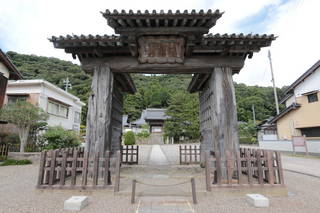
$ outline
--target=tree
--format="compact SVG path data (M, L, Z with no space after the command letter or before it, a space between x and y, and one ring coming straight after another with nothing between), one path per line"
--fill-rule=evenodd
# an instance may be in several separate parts
M35 125L37 122L42 121L46 121L48 117L47 113L46 113L40 108L31 104L32 103L22 101L18 101L18 102L11 104L6 105L1 111L0 114L1 119L5 120L10 123L17 125L20 140L21 144L20 145L20 152L24 152L25 145L26 145L29 133L31 126Z
M164 130L166 136L174 138L175 143L179 141L181 136L187 137L190 139L196 139L200 137L199 128L199 103L197 95L191 94L186 93L188 92L179 92L172 95L169 101L169 106L166 113L169 117L165 122Z

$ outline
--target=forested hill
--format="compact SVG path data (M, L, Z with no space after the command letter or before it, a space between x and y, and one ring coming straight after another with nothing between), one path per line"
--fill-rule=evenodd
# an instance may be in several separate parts
M140 116L140 112L147 107L163 107L173 109L172 112L177 108L178 111L183 111L181 119L197 116L198 110L198 99L197 94L188 94L186 91L187 86L191 79L191 75L160 75L154 76L136 74L132 76L138 91L135 95L129 95L125 96L125 113L129 114L130 119L133 120ZM72 85L70 92L86 103L90 90L91 77L82 71L80 66L72 63L55 58L51 58L39 56L19 54L14 52L6 52L12 61L21 72L25 79L44 79L63 88L63 80L68 77ZM252 119L252 105L254 105L256 113L257 120L262 120L270 116L275 115L274 103L274 99L272 87L247 86L243 84L235 84L238 109L238 117L240 121L247 121ZM85 124L85 120L87 110L85 106L82 117L82 124ZM279 95L283 94L278 88ZM183 109L180 107L186 107Z

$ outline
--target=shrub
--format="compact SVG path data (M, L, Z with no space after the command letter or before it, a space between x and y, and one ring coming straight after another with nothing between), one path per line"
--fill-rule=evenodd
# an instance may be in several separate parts
M136 134L137 138L147 138L151 135L150 134L147 130L142 130L141 132Z
M124 144L127 145L134 145L135 143L135 136L133 132L131 131L129 131L125 133L124 138Z
M20 160L8 159L4 161L0 166L4 166L15 165L24 165L31 164L33 163L29 160Z
M239 143L242 144L252 144L251 139L250 137L240 137L239 139Z
M80 145L80 141L78 136L77 136L75 132L66 130L61 127L62 126L59 126L55 127L49 127L47 131L42 135L43 140L42 141L44 149L56 149L63 148L76 147Z
M0 162L6 160L6 157L4 156L0 156Z
M16 134L8 134L8 135L4 137L3 142L7 144L20 144L20 139L18 135Z

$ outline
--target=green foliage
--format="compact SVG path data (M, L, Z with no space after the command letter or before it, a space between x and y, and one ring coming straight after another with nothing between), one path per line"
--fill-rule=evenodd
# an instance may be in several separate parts
M238 127L239 137L240 144L253 144L257 142L257 128L255 124L250 120L249 122L244 122L240 123Z
M48 114L45 112L40 108L28 102L23 101L19 101L14 103L6 105L0 112L0 119L8 121L8 122L16 125L18 129L19 136L21 144L20 147L20 152L24 152L24 148L27 142L27 141L29 134L30 128L35 125L40 121L44 121L48 119Z
M133 132L131 131L129 131L125 133L124 136L124 144L127 145L134 145L136 141L135 140L135 136Z
M136 137L140 139L147 138L151 135L150 134L147 130L142 130L141 132L136 134Z
M0 154L0 162L1 162L7 159L6 158L5 156L1 156Z
M271 116L276 115L275 103L274 98L273 87L248 86L244 84L239 84L235 83L235 89L237 102L238 120L246 122L253 119L252 110L253 104L255 108L256 118L258 120L263 120L268 118ZM278 87L277 92L280 96L279 99L282 99L282 91L286 88L279 89ZM284 107L280 105L281 109Z
M47 120L48 116L42 109L28 102L23 101L19 101L14 103L6 105L0 112L0 118L7 121L8 122L14 124L19 128L29 128L34 125L38 122Z
M38 122L31 126L29 133L28 144L37 144L39 140L40 134L39 136L39 132L46 130L48 127L48 126L47 122L43 121L39 121L41 122Z
M3 142L7 144L18 144L20 143L20 139L18 135L16 134L9 134L3 138Z
M199 117L198 115L199 111L199 107L198 96L189 94L182 91L172 95L169 102L169 106L166 114L170 117L165 123L164 130L166 136L173 137L175 142L178 142L181 136L186 137L190 139L196 139L200 137L199 128Z
M17 160L11 159L7 159L3 161L4 162L0 164L0 166L4 166L17 165L24 165L31 164L33 163L29 160Z
M56 149L63 148L76 147L80 145L80 142L78 137L75 132L66 130L64 129L60 126L55 126L57 127L49 127L47 131L42 135L43 141L43 147L48 150L51 149Z

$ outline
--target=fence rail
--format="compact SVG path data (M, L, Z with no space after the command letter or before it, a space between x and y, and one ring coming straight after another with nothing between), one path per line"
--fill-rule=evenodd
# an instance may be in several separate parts
M139 158L139 146L137 145L123 145L125 146L121 146L121 155L122 155L121 159L121 163L124 164L138 164Z
M9 146L6 144L1 144L0 147L0 157L4 159L7 159L8 154L9 150Z
M199 164L200 162L200 145L180 145L179 148L180 164Z
M114 187L115 192L119 190L120 160L120 152L117 152L115 168L111 168L110 164L111 160L110 152L106 150L105 156L102 156L102 153L98 153L93 157L88 157L88 153L84 152L84 148L70 148L66 149L63 149L44 151L41 154L37 188L42 189L102 189ZM112 185L112 170L114 174L114 185Z
M224 161L218 152L210 154L206 153L205 165L206 169L206 185L207 191L211 191L212 187L257 186L284 186L284 180L281 159L280 153L277 151L271 151L255 149L240 148L235 157L233 158L230 152L227 151Z

